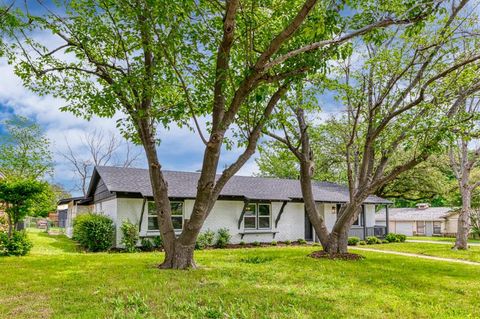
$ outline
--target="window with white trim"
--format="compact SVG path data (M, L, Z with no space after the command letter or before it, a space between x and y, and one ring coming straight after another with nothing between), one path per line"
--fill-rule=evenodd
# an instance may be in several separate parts
M170 201L171 208L172 222L175 230L183 230L183 211L184 203L179 201ZM158 220L156 211L155 202L148 202L148 231L155 231L159 230Z
M271 229L271 205L266 203L251 203L246 206L244 217L244 229Z

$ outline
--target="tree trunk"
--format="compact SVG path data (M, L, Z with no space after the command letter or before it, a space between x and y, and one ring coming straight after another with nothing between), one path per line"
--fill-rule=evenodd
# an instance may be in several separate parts
M327 246L323 248L327 252L331 254L342 254L347 253L348 247L348 234L351 226L354 220L359 217L360 209L362 204L366 197L367 196L357 196L352 202L346 203L344 207L339 211L340 215L337 220L328 239Z
M11 238L13 230L13 224L12 220L11 215L10 213L6 213L8 221L8 237ZM8 206L7 204L7 208L8 210Z
M462 197L462 207L459 216L458 220L457 229L456 241L453 249L464 250L468 249L468 237L470 230L470 224L471 202L471 192L468 185L464 185L461 187Z
M160 164L158 158L156 147L156 140L148 120L142 117L138 122L138 126L139 132L146 155L149 168L149 172L153 195L156 207L158 221L160 233L162 237L165 254L164 260L159 267L163 269L166 268L172 268L175 264L175 245L176 239L172 221L171 218L171 212L170 201L168 195L168 186L164 179Z
M327 246L323 248L325 251L332 255L337 254L343 254L347 253L348 249L348 229L347 225L344 225L339 232L333 231L330 233Z

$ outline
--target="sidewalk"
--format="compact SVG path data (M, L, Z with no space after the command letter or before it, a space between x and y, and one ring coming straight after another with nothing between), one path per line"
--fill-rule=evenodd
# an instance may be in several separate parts
M421 243L438 244L444 244L453 245L454 243L454 241L448 242L450 241L440 241L422 240L408 240L407 238L406 242L417 243ZM469 246L480 246L480 243L468 243Z
M429 256L418 254L408 253L393 251L389 251L373 249L369 248L351 247L350 248L350 249L380 253L397 255L411 257L426 259L440 261L459 263L464 264L471 265L480 266L480 263L466 260L439 257Z

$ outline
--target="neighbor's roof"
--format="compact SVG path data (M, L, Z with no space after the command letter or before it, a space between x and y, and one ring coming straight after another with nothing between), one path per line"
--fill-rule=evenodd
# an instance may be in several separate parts
M392 221L442 221L442 219L448 216L455 208L447 207L431 207L424 209L419 209L414 207L412 208L389 208L389 220ZM381 209L376 216L376 221L385 221L385 209Z
M61 205L70 203L72 201L77 202L81 202L85 200L85 198L83 197L70 197L72 198L68 198L60 199L57 203L57 205Z
M300 184L299 180L242 176L233 176L225 186L220 195L222 197L243 197L254 200L277 200L286 201L294 199L302 199ZM152 197L153 194L149 178L149 174L147 169L101 166L95 168L90 185L88 196L93 194L96 181L100 177L103 181L110 192L139 193L145 197ZM164 176L168 184L169 197L180 198L196 198L197 182L201 173L173 171L163 171ZM349 199L349 193L347 187L332 183L326 182L315 182L313 187L314 197L316 201L332 202L347 202ZM369 196L364 203L381 204L387 204L392 202L375 196Z

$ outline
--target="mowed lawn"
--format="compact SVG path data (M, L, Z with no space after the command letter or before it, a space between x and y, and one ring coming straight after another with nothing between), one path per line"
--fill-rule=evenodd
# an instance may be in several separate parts
M0 318L434 318L480 318L480 267L389 255L378 253L362 252L366 259L359 261L314 260L306 256L319 247L281 247L228 250L208 250L195 253L200 269L191 271L158 270L155 266L162 260L162 253L136 253L132 254L108 253L93 254L76 252L74 243L62 236L52 237L39 232L30 234L36 246L29 256L1 258Z
M362 246L358 247L362 247L375 249L394 251L418 254L429 256L449 258L466 260L480 263L480 246L472 246L467 250L451 250L452 245L444 244L407 242L405 243L395 243L374 245Z

